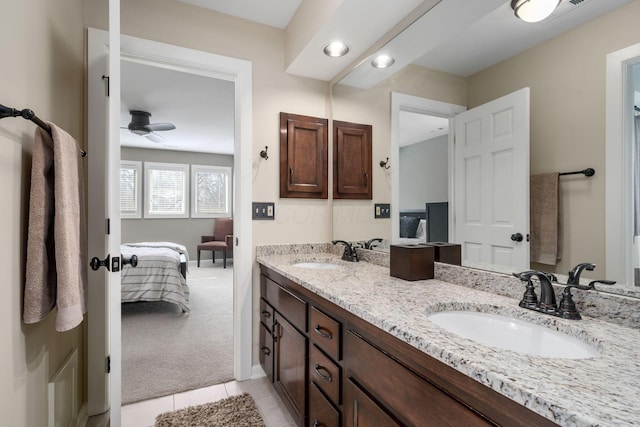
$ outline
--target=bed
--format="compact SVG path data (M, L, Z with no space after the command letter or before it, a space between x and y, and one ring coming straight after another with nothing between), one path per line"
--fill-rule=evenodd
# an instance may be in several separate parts
M128 264L123 266L121 273L121 302L156 301L163 301L173 303L179 306L183 312L189 312L189 290L186 279L188 254L185 246L171 242L140 242L121 244L121 250L122 256L127 259L136 254L139 262L135 268Z
M430 242L448 242L448 202L431 202L425 204L425 210L405 210L400 212L400 244L414 244Z

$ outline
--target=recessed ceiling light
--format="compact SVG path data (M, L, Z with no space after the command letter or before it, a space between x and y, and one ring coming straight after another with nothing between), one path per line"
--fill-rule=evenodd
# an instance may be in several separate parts
M516 16L524 21L533 23L534 22L538 22L543 20L552 14L560 2L560 0L512 0L511 6L514 10Z
M332 57L341 57L345 55L349 52L349 48L344 42L340 41L335 41L325 46L323 50L326 55Z
M395 60L391 57L385 54L381 54L376 57L371 61L371 65L376 68L380 68L380 69L389 67L395 63Z

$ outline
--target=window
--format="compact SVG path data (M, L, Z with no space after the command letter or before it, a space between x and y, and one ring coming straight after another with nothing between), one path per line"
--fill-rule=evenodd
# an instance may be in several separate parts
M194 218L206 218L226 216L230 216L230 186L231 168L227 167L196 165L192 165L191 177L192 181L191 216Z
M142 167L142 163L137 161L121 161L120 174L120 214L121 218L141 218L141 191L140 178Z
M188 177L189 165L185 164L151 163L145 161L145 218L184 218L188 217Z

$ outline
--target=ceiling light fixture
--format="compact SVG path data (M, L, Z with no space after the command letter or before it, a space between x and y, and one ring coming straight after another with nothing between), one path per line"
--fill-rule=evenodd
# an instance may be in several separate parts
M381 68L379 69L387 68L394 64L395 60L391 57L385 54L382 54L377 56L371 61L371 65L376 68Z
M335 41L325 46L323 50L326 55L332 57L341 57L345 55L349 52L349 48L344 42L340 41Z
M524 21L532 23L541 21L551 15L559 4L561 0L511 0L511 6L514 11L516 16Z

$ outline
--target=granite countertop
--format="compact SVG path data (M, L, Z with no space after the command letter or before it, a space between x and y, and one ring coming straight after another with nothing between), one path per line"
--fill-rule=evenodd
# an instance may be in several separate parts
M511 399L563 426L628 426L640 424L640 331L598 319L585 317L581 321L567 320L534 312L518 307L518 300L438 280L406 281L389 276L389 268L366 262L353 263L343 261L333 253L299 253L286 255L257 255L257 261L315 293ZM590 344L600 352L600 357L586 359L553 359L523 354L508 350L494 349L446 331L427 319L430 313L446 310L467 310L496 313L534 322L575 337ZM341 265L345 268L319 270L296 267L291 264L307 261L324 261Z

